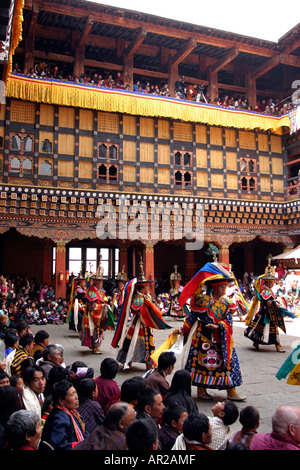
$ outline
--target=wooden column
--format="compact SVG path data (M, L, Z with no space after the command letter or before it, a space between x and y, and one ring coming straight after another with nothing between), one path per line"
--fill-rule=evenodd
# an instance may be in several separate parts
M133 55L128 55L125 53L124 52L123 61L123 75L124 83L125 85L129 85L131 91L132 89L133 91Z
M219 95L218 86L218 73L213 71L212 68L211 64L208 68L208 82L209 80L208 92L210 96L211 100L211 103L214 104L214 100L216 97L217 99Z
M256 79L251 76L251 71L247 71L246 74L245 83L247 90L246 96L247 96L249 103L250 107L251 105L253 110L254 110L257 100L256 81Z
M190 279L194 276L195 272L196 266L194 259L194 251L192 250L187 250L185 251L186 263L186 270L185 275Z
M173 65L170 59L168 66L168 71L169 77L168 84L168 88L170 92L170 96L173 97L175 96L175 83L178 77L178 66L177 64Z
M128 275L128 259L127 257L128 255L126 246L123 246L119 248L120 252L119 253L119 272L121 272L123 267L124 265L125 267L125 271Z
M245 248L244 257L244 271L249 273L254 272L254 266L253 251L253 247L251 246L252 247L247 247Z
M35 28L39 11L39 5L36 3L34 3L32 9L31 15L28 24L28 28L24 37L24 68L26 68L28 72L34 67L35 33Z
M56 242L56 252L55 275L55 298L66 298L66 243L62 241Z
M222 264L228 268L229 268L229 245L221 245L219 252L218 259L220 264Z
M46 244L45 246L44 244L43 259L43 283L48 283L46 284L50 285L52 281L52 245L48 244Z
M80 77L84 72L85 49L85 46L78 46L75 50L75 61L73 71L74 76L80 78Z
M144 262L143 260L144 268L144 273L147 280L153 280L154 282L154 247L155 243L151 242L147 242L145 245L144 254ZM153 282L149 284L149 291L151 295L155 295L155 283Z

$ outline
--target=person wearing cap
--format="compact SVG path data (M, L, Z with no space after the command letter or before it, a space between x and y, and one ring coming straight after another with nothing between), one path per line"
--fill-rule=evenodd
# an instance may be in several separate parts
M180 284L181 278L181 274L177 270L178 268L176 264L174 267L174 272L171 274L170 279L171 288L169 292L170 296L170 302L168 310L167 315L171 316L174 320L178 319L182 319L189 314L189 311L187 305L180 306L178 301L181 291L182 293L183 288Z
M116 319L118 319L120 309L123 303L125 290L124 289L126 284L128 280L127 275L125 271L125 266L123 266L122 271L118 273L117 278L117 287L113 290L112 303L112 308Z
M139 276L128 283L124 301L121 308L118 322L114 336L111 344L115 348L119 348L117 356L117 361L123 364L125 369L129 368L133 362L141 363L145 363L147 370L151 369L153 364L151 356L155 350L153 333L153 329L167 329L171 327L166 324L162 317L162 313L154 303L150 300L148 292L148 287L152 280L147 280L144 275L142 259L140 255L140 271ZM127 328L127 323L130 318L132 319Z
M87 287L86 296L86 306L82 321L82 328L80 332L80 337L82 346L85 346L91 349L94 354L101 354L100 348L107 325L108 312L107 299L103 287L104 275L104 271L101 265L101 256L100 258L100 262L96 273L86 277L86 283Z
M73 278L71 292L69 303L69 306L67 316L67 321L69 324L69 329L79 332L81 329L83 316L86 304L86 286L85 277L83 271L77 276Z
M282 353L286 352L280 343L278 327L285 333L284 316L294 317L293 313L284 308L277 302L275 293L272 290L277 280L275 273L275 268L271 264L271 258L269 258L267 267L264 274L258 277L255 283L256 293L251 303L250 309L245 321L247 327L243 335L251 340L255 349L259 351L259 345L275 345L276 351Z
M195 290L191 297L191 314L184 319L184 323L182 328L173 332L183 335L185 343L182 360L182 367L191 373L192 385L196 386L198 397L207 400L213 399L207 391L208 388L227 391L227 398L234 401L244 401L246 397L237 394L236 387L243 383L237 354L233 345L232 326L232 317L238 307L226 297L226 290L229 283L233 281L229 273L226 269L217 262L206 264L185 287L182 295L181 304L185 299L186 295L190 295L192 285ZM204 271L215 270L221 274L204 277L198 283L198 274Z

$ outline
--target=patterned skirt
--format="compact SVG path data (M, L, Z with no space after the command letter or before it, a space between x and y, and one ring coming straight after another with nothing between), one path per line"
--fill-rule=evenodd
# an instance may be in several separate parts
M131 363L133 362L150 364L152 361L150 357L155 350L154 339L152 329L143 325L140 326L137 340L131 358L127 357L131 341L133 336L135 325L138 316L136 316L128 330L127 334L122 347L119 351L117 357L117 361L123 364L130 362Z
M230 362L227 366L223 360L221 338L213 330L200 323L195 331L189 353L185 369L191 373L192 381L193 386L217 389L227 389L242 385L242 378L237 354L234 348L233 349Z

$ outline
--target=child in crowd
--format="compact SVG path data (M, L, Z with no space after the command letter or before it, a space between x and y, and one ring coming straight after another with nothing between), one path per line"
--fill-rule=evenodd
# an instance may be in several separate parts
M5 386L9 386L10 384L9 376L8 375L4 370L0 370L0 387Z
M110 399L115 395L120 396L121 392L119 387L117 383L114 379L116 377L119 367L117 361L111 358L107 358L102 361L100 368L100 376L95 379L98 389L97 399L105 414L106 407Z
M171 405L165 409L162 418L162 425L159 431L159 435L158 435L162 450L171 450L177 438L182 432L183 421L187 418L188 414L186 409L179 405L175 404Z
M24 382L22 377L20 376L16 376L16 375L9 378L10 382L10 385L15 388L17 396L17 402L19 406L19 408L22 408L23 406L23 396Z
M239 420L242 426L241 430L235 433L230 443L239 443L243 444L246 448L250 449L251 442L254 436L257 432L257 428L259 427L260 417L258 410L252 406L247 406L240 411L240 416Z
M235 423L239 416L239 411L237 405L233 402L229 400L222 401L224 402L219 402L212 407L213 417L208 418L211 424L212 430L212 440L209 447L213 450L225 450L227 446L228 441L230 441L232 437L232 432L229 426Z

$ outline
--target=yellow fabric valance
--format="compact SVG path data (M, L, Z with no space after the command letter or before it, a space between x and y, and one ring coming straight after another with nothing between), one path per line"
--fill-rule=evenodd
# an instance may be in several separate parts
M178 120L239 129L253 130L257 128L261 130L281 134L283 127L291 128L288 114L280 117L260 114L248 111L224 108L213 105L144 94L129 92L116 89L111 89L78 83L30 77L11 73L6 83L6 96L27 101L76 107L138 116L168 118Z
M4 77L5 81L9 75L12 71L13 56L18 45L22 38L23 11L25 0L15 0L13 19L12 26L11 34L10 47L8 61L5 68Z

